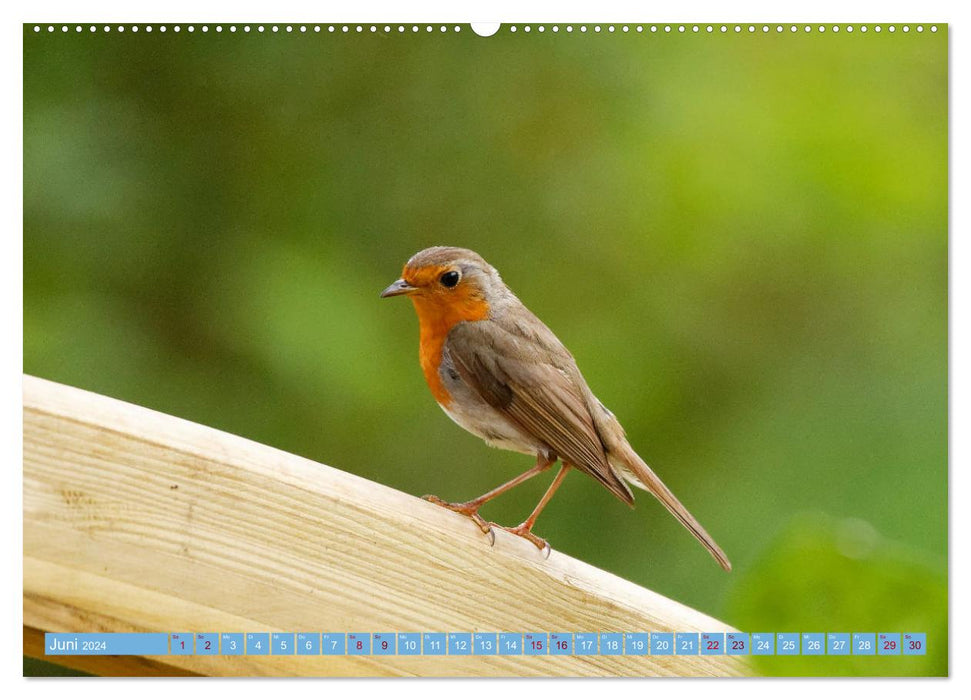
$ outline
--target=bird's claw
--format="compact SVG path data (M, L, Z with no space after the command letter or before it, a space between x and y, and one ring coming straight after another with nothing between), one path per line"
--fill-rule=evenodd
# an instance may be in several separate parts
M523 524L515 527L506 527L490 521L489 526L497 527L517 536L527 540L539 549L544 555L544 560L548 559L552 551L551 547L547 541L531 532L531 530Z
M443 507L457 513L468 516L479 528L483 533L489 535L490 539L490 546L493 546L495 542L495 534L492 527L493 524L486 521L478 514L479 505L473 502L459 503L453 503L447 502L434 495L423 495L422 499Z
M552 550L548 542L534 534L525 522L515 527L506 527L494 522L486 521L477 513L481 504L474 501L462 503L453 503L447 502L433 495L423 495L423 499L452 511L466 516L473 520L482 532L489 536L489 545L494 547L496 538L494 528L499 528L529 541L537 547L544 555L544 560L549 558Z
M425 494L422 499L450 510L454 512L476 518L479 505L473 502L454 503L448 502L434 495ZM482 520L480 517L478 520Z

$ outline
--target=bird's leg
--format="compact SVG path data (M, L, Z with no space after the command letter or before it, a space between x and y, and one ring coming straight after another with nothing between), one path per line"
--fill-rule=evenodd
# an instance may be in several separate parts
M532 529L537 519L564 479L570 467L568 463L563 463L559 471L540 501L526 520L516 527L501 527L512 534L525 538L542 550L549 556L550 547L547 541L532 533Z
M535 466L524 473L472 500L460 503L450 503L432 495L424 495L423 499L472 518L484 533L491 534L491 525L478 515L478 510L487 502L549 468L556 461L555 457L551 459L544 456L539 455Z

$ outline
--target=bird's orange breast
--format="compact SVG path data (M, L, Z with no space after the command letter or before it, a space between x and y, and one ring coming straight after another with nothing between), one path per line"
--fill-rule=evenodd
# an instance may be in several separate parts
M443 383L439 372L444 347L449 331L458 323L465 321L476 321L489 318L489 304L478 295L465 290L455 290L445 298L441 296L429 297L418 295L412 296L420 327L420 363L427 383L434 397L439 404L446 407L451 403L451 396Z

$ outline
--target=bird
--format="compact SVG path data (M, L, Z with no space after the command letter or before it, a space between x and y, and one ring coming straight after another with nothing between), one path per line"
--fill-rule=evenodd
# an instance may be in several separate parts
M436 402L455 423L494 447L535 456L534 467L473 500L451 503L429 494L424 499L470 518L495 542L494 526L530 541L548 557L551 550L549 543L532 531L537 519L572 468L592 477L619 499L633 508L631 485L650 492L708 551L725 571L731 571L731 564L722 549L631 446L618 419L593 394L568 349L545 324L530 311L504 283L498 271L476 252L461 247L435 246L417 252L407 261L399 278L380 293L381 298L407 296L412 302L419 321L419 358L424 377ZM561 467L534 510L521 524L511 528L486 520L478 513L484 504L552 467L559 460Z

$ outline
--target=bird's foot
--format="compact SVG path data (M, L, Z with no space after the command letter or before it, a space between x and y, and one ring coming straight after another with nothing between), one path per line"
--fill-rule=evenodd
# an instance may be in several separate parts
M546 540L534 534L528 526L524 523L514 527L506 527L493 522L488 523L488 525L502 529L512 534L528 540L544 553L544 559L548 559L551 553L551 547Z
M492 525L483 519L478 513L481 504L473 501L460 503L451 503L443 500L433 495L423 495L423 499L457 513L467 516L473 520L483 533L490 536L490 546L494 545L495 536L492 530Z

